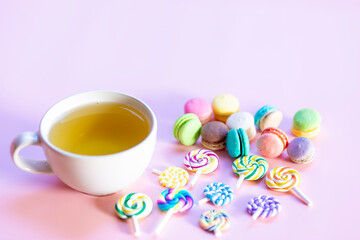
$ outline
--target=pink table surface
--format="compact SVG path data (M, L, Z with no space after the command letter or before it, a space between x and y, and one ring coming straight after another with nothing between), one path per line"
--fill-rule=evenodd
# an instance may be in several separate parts
M163 169L170 165L182 167L183 156L190 150L201 147L200 140L194 147L181 146L172 136L172 124L182 114L185 101L192 97L201 97L210 101L219 93L230 93L238 97L243 111L254 113L264 104L273 104L284 113L284 119L280 126L293 139L290 130L292 117L297 110L308 107L318 110L323 118L321 134L314 140L317 153L316 161L308 165L299 165L289 162L286 152L276 159L268 159L270 167L284 165L296 168L302 175L301 189L314 201L314 207L308 207L291 194L273 192L267 189L264 180L257 182L244 182L231 204L222 208L232 219L231 229L223 233L223 239L359 239L358 218L360 212L358 180L359 162L357 151L359 147L358 134L360 75L360 3L355 1L171 1L1 1L0 6L0 117L1 121L0 156L0 239L132 239L129 225L114 215L114 204L121 195L135 191L147 193L154 201L164 188L157 183L157 176L150 173L153 167ZM149 167L137 182L124 190L112 195L101 197L88 196L71 189L62 183L56 176L31 174L20 170L12 162L9 153L10 142L19 132L37 130L41 117L51 105L70 94L97 89L107 89L130 93L142 99L152 107L157 117L159 126L156 148ZM209 204L199 207L195 206L188 214L174 216L158 239L214 239L213 235L202 230L198 223L201 212L214 208ZM282 202L283 210L275 219L254 222L244 210L249 199L262 194L274 195ZM225 151L217 151L222 161L216 173L201 177L195 189L190 191L196 200L202 198L202 192L207 183L219 181L234 185L236 181L231 169L232 160ZM152 214L140 222L144 240L151 238L154 229L164 215L155 205ZM45 159L40 148L32 147L24 150L23 155ZM251 153L258 154L254 140L251 144Z

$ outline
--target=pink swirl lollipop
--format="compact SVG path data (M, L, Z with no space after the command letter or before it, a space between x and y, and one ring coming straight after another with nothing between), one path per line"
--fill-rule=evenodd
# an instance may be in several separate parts
M165 211L167 212L164 218L160 224L157 227L154 232L156 236L158 236L170 218L173 214L186 212L190 210L193 206L193 198L191 194L187 191L182 189L169 188L160 193L158 200L157 201L158 206L161 211Z
M196 173L191 181L191 188L192 186L193 188L201 174L207 174L211 173L217 169L219 162L219 157L213 152L209 150L201 149L197 149L190 152L185 156L184 160L184 164L187 169Z

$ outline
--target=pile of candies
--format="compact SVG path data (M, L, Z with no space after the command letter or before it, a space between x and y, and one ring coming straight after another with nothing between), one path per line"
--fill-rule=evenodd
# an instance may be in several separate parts
M254 117L251 113L239 111L239 102L233 95L225 94L216 96L211 104L204 99L194 98L185 103L185 114L176 120L173 130L174 137L181 143L187 146L195 144L201 135L201 142L205 149L198 149L188 152L184 157L183 162L185 169L171 166L162 171L153 168L153 173L159 175L159 183L166 188L159 196L157 203L160 210L166 212L165 216L155 229L154 234L159 235L173 214L182 213L191 210L194 204L194 200L190 192L182 188L189 182L192 189L201 175L212 173L217 169L220 161L218 155L214 151L226 148L227 152L234 160L232 166L233 173L238 179L235 185L237 190L245 180L254 181L264 178L268 188L275 191L293 193L309 206L313 203L298 187L300 183L300 173L295 169L284 166L276 167L269 170L269 164L265 158L277 158L286 148L290 160L296 163L309 163L315 158L315 148L310 138L314 138L319 133L321 120L319 113L311 109L302 109L294 115L291 130L296 138L290 142L285 132L278 128L282 120L282 113L273 106L269 105L264 106L257 111ZM134 235L138 236L141 232L137 220L147 216L152 210L152 201L147 195L140 193L131 193L120 198L115 207L117 215L122 219L131 219L134 230ZM273 217L279 213L282 208L279 201L273 197L266 195L252 198L247 205L247 212L255 219ZM234 197L234 191L229 185L219 182L215 182L207 185L204 190L204 198L197 201L198 207L209 201L218 208L231 203ZM216 236L220 236L223 231L230 227L230 218L228 214L219 210L211 210L202 213L199 221L200 225L204 230L213 232ZM260 156L250 154L250 142L256 137L256 127L260 130L261 134L256 143ZM190 182L188 171L194 173Z

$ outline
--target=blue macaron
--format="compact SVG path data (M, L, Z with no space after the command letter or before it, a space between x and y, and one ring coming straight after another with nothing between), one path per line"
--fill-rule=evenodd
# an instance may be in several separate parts
M249 150L250 146L248 137L246 131L241 128L237 129L232 129L228 132L226 140L226 144L227 150L230 156L234 158L238 158L240 156L244 156L249 155Z
M255 123L255 124L259 129L260 127L260 120L267 114L271 112L276 111L276 108L274 106L270 105L266 105L264 106L257 111L254 117Z

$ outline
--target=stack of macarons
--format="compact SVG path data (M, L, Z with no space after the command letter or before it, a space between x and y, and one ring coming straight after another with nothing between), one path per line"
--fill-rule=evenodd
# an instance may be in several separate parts
M184 109L185 114L176 121L173 129L174 137L185 145L193 145L201 135L201 141L204 147L211 150L220 150L226 148L231 156L238 156L247 155L249 151L249 139L253 139L256 134L256 130L253 117L250 113L244 112L239 112L239 102L237 98L230 94L220 94L214 98L211 104L204 99L198 98L189 99L185 104Z
M256 145L260 154L266 157L273 158L279 157L286 148L288 155L292 161L299 163L311 162L314 159L315 151L313 144L308 138L313 138L319 133L320 129L321 118L319 113L312 109L303 109L299 111L294 115L291 130L296 137L302 137L295 139L289 143L289 139L285 132L279 128L283 118L283 114L275 107L271 105L266 105L262 107L253 116L250 112L240 111L240 105L238 99L234 96L230 94L220 94L213 99L212 103L200 98L194 98L189 100L185 103L184 110L185 114L176 121L173 129L174 137L183 144L188 146L195 144L200 136L202 144L205 148L212 150L220 150L226 148L230 156L234 158L249 155L250 143L255 137L257 127L261 133L257 140Z

